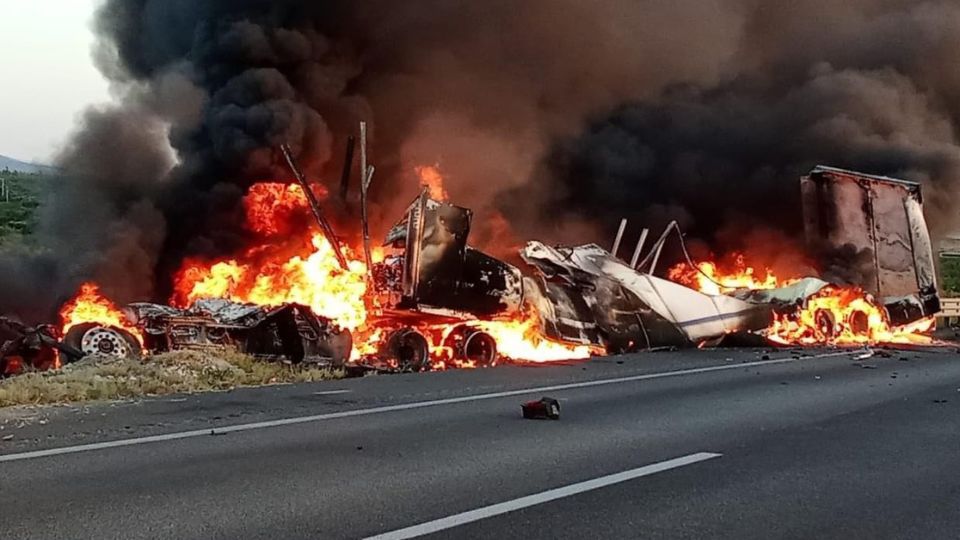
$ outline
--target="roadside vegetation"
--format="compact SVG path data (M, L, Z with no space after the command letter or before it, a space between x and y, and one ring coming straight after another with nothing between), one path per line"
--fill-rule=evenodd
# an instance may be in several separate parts
M292 366L277 362L264 362L234 351L219 351L215 354L195 351L182 351L146 357L144 361L93 356L55 371L28 373L0 381L0 407L114 400L173 394L231 390L240 387L317 381L344 377L344 371L304 365Z
M0 228L0 249L8 247L30 244L30 237L36 231L39 209L44 192L52 181L53 177L36 174L17 173L6 171L0 171Z
M953 297L960 296L960 255L947 255L945 254L940 256L940 280L939 287L945 296Z

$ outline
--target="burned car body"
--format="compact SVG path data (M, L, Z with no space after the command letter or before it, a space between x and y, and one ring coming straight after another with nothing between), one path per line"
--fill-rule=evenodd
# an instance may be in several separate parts
M68 357L80 355L79 351L62 342L59 338L59 333L55 327L51 325L28 326L11 318L0 317L0 378L18 374L26 369L46 370L56 366L61 356Z
M297 304L287 304L271 308L219 299L200 300L186 309L151 303L133 303L122 309L126 320L123 327L88 322L74 325L61 337L54 327L47 325L32 328L0 316L0 376L19 373L25 368L43 370L77 361L88 355L100 355L121 358L140 358L144 352L159 353L183 350L222 350L229 347L260 360L298 363L305 362L341 368L349 359L352 351L352 336L350 332L317 315L308 307Z
M271 308L248 304L241 304L219 299L200 300L187 309L179 309L168 306L148 303L137 303L127 306L125 311L129 319L142 331L145 348L153 353L189 349L201 350L214 348L233 347L239 351L264 360L282 360L294 363L306 362L342 366L349 358L352 347L352 338L350 332L335 325L328 319L316 315L305 305L287 304Z

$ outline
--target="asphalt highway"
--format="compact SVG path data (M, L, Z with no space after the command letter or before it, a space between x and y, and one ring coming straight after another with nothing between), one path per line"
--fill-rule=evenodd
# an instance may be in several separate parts
M547 367L501 367L496 369L387 376L120 403L0 412L0 538L171 538L682 538L956 538L960 532L960 356L954 350L884 351L864 359L859 352L820 351L718 350L643 354ZM523 420L519 404L545 395L561 400L560 420Z

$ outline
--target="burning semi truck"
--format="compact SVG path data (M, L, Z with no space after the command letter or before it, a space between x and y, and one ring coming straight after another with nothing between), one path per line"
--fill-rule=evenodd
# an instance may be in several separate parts
M860 253L865 266L856 282L829 283L813 276L779 279L767 270L761 279L751 268L748 280L713 274L687 258L688 274L671 271L672 280L655 277L656 263L671 232L680 232L675 224L669 227L641 261L629 264L597 245L558 248L530 241L520 255L533 271L527 273L466 246L470 211L422 196L408 209L406 218L395 226L386 240L404 248L384 274L393 277L392 290L398 300L390 305L462 319L477 318L470 326L483 329L488 318L529 316L538 322L538 334L553 342L609 353L666 347L699 346L716 343L735 333L759 334L776 343L808 345L928 341L920 332L930 329L939 307L931 245L922 211L920 184L819 166L801 180L806 238L811 249Z
M660 255L672 232L684 241L673 223L640 260L642 244L629 264L597 245L566 247L530 242L520 252L526 272L467 245L474 214L423 190L377 248L370 245L365 197L374 168L365 166L361 191L362 246L345 247L324 218L317 193L286 153L298 184L265 183L252 186L246 200L248 228L260 235L260 243L232 258L215 261L185 261L175 280L175 293L169 305L138 303L121 308L112 304L90 283L61 311L62 328L30 329L34 338L8 340L3 352L6 359L44 358L36 362L48 364L51 355L38 352L54 346L58 361L70 361L89 354L128 356L184 349L233 347L263 359L343 365L350 362L403 370L488 366L502 359L549 361L656 348L711 345L737 334L762 336L771 342L803 345L922 341L939 308L931 246L922 211L920 184L819 166L801 180L806 239L811 248L857 252L865 263L856 282L828 283L815 277L780 277L748 267L727 275L708 262L686 261L668 271L669 280L654 275ZM291 214L310 210L319 229L308 233L291 229Z

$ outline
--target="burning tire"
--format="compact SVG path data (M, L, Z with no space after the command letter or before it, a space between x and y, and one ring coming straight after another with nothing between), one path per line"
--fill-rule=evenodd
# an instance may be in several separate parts
M814 319L816 326L818 332L827 339L833 339L837 335L836 326L836 320L833 314L829 310L823 309L818 309L814 314Z
M468 326L458 326L449 335L446 345L454 351L454 356L459 360L472 362L479 367L491 366L496 362L498 355L496 341L490 334Z
M856 335L861 336L868 336L870 332L869 318L866 312L858 309L853 311L848 317L847 323L852 332Z
M400 370L422 371L430 368L430 353L428 340L422 334L411 328L404 328L396 331L389 335L383 352L388 359L396 362Z
M84 356L96 354L118 358L140 358L141 349L138 340L129 332L119 328L104 326L93 323L85 323L72 327L63 339L64 343L82 352ZM74 362L81 358L67 358L67 362Z

